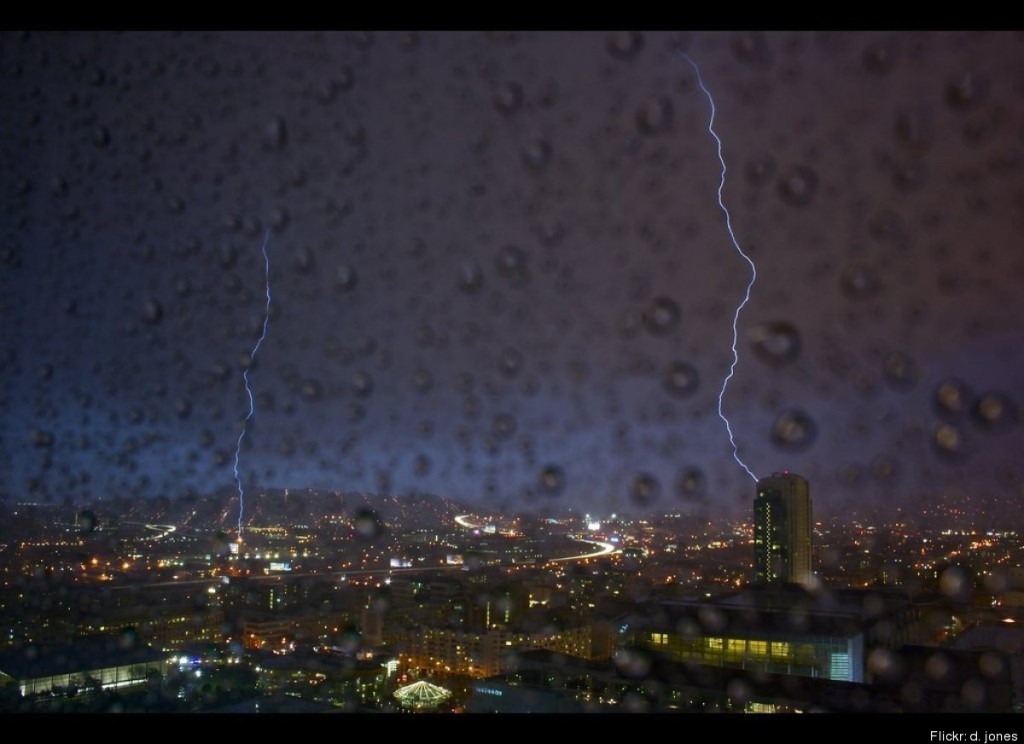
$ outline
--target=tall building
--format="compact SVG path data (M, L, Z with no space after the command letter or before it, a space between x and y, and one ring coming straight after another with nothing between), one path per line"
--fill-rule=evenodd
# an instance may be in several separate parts
M755 582L763 584L794 583L806 584L811 578L811 505L808 480L798 475L784 471L758 480L754 508L755 568Z

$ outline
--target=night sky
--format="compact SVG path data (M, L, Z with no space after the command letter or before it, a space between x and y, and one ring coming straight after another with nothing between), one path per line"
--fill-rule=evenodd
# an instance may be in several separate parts
M256 402L240 459L246 486L432 493L494 508L749 513L754 481L735 461L716 401L732 358L732 318L752 273L733 247L717 199L721 165L708 126L710 107L680 49L696 61L717 106L716 128L728 168L723 194L738 241L759 272L739 322L739 363L724 400L741 457L758 477L785 468L807 476L818 514L866 504L995 503L1016 515L1022 490L1021 383L1024 378L1024 35L1007 33L694 33L4 32L0 37L0 205L0 491L8 503L233 493L234 449L248 406L242 375L262 328L266 297L261 243L268 228L272 303L268 333L249 371Z

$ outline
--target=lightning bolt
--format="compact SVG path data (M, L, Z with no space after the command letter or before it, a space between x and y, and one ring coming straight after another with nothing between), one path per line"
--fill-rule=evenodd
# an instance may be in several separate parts
M234 464L234 473L239 495L238 536L239 545L242 541L244 508L244 491L239 466L241 448L247 429L247 424L253 416L255 411L254 400L248 377L249 369L248 366L243 372L243 379L249 402L249 410L242 423L242 427L237 443ZM261 249L265 264L266 307L261 337L257 341L250 354L250 365L254 360L257 352L267 336L268 330L271 299L270 282L270 265L267 247L271 231L267 228Z
M727 168L722 152L722 142L714 129L716 109L712 95L704 83L698 66L690 56L680 50L679 54L694 68L700 88L710 104L710 115L708 125L708 131L717 143L717 155L721 165L721 176L717 194L719 207L724 215L726 227L735 250L750 266L752 274L746 289L744 298L735 311L732 324L732 346L733 360L728 373L724 379L718 398L718 415L725 424L735 460L751 477L756 483L757 477L739 456L738 449L730 423L723 410L723 400L729 383L733 376L739 360L737 348L738 334L737 326L740 313L750 300L751 290L757 278L757 272L754 262L741 248L732 228L730 213L724 202L723 197Z

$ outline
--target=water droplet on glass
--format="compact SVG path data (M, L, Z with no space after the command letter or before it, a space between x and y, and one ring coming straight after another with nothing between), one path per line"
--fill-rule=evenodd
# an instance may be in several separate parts
M294 265L297 272L301 274L308 274L312 272L315 267L315 256L311 249L303 245L295 251L295 261Z
M543 169L547 165L551 158L552 154L552 146L544 139L538 138L525 145L522 152L522 158L524 163L532 169L537 170Z
M939 414L947 418L957 418L966 412L971 393L967 385L958 379L950 378L940 383L936 388L934 400Z
M512 245L505 245L499 252L496 262L498 272L503 276L508 277L512 279L521 281L527 278L527 258L525 252L516 246Z
M801 337L798 330L792 323L785 321L777 321L758 324L751 332L752 347L756 356L762 361L772 366L782 366L791 362L798 358L802 346Z
M972 407L972 413L975 420L987 428L1001 428L1012 422L1014 417L1014 407L1009 399L1001 393L989 392L978 397Z
M893 163L891 173L891 179L894 187L899 191L905 193L911 193L919 190L925 185L928 175L927 167L923 161L916 159L911 159L901 162Z
M492 429L495 436L501 439L506 439L514 434L516 430L516 421L514 417L509 414L502 413L494 417Z
M670 130L673 122L673 110L671 100L664 97L658 97L648 102L639 108L636 114L637 125L641 133L652 135L663 133Z
M894 477L897 471L895 462L891 458L881 455L874 458L871 463L869 469L871 476L878 480L886 480Z
M924 667L926 675L936 682L944 681L952 670L952 666L948 656L940 651L932 654L926 659ZM946 574L943 574L944 579Z
M94 532L97 528L98 524L98 520L91 510L81 510L76 516L76 527L81 532Z
M466 418L473 419L477 418L480 414L482 410L482 404L479 398L475 396L468 396L463 403L463 414Z
M948 105L955 110L967 110L974 109L987 99L989 83L986 77L970 72L965 72L947 81L945 98Z
M963 447L963 435L960 429L953 424L945 423L936 427L933 434L933 441L939 455L948 458L956 458L961 454Z
M865 300L877 295L881 287L881 280L876 270L866 264L853 264L844 269L840 278L840 287L845 296L852 300Z
M282 206L277 206L272 209L267 223L273 231L278 232L288 225L290 218L290 214L287 208Z
M429 371L423 369L419 369L414 372L413 379L413 385L417 392L423 394L429 392L433 387L433 377Z
M645 473L640 473L635 476L632 481L629 488L629 499L637 506L642 507L646 507L652 504L656 501L660 494L661 487L659 481L652 475Z
M30 432L30 439L33 446L39 448L49 448L53 446L54 442L54 437L52 433L34 427Z
M971 591L970 583L966 571L962 568L958 566L950 566L943 571L939 579L939 588L942 593L955 600L964 600L969 598Z
M912 154L922 154L929 149L933 136L933 129L931 117L926 109L901 110L897 113L894 128L894 134L899 145Z
M893 67L897 58L895 45L886 40L872 42L864 50L862 59L865 69L874 74L887 74Z
M470 294L477 292L482 288L484 281L483 271L476 262L466 261L460 267L457 279L458 288L465 293Z
M315 401L321 399L323 392L323 388L319 381L312 379L307 379L302 382L301 389L302 396L309 401Z
M265 125L263 135L263 140L266 147L272 150L282 150L286 146L288 137L287 126L285 120L280 117L276 117Z
M919 378L919 372L916 364L912 358L900 352L891 352L884 358L883 369L885 378L894 388L905 390L914 386Z
M669 394L680 398L689 396L696 392L699 386L699 377L696 368L685 362L678 361L671 364L663 379L663 387Z
M707 481L704 473L699 467L689 467L682 472L677 483L677 492L680 497L686 500L698 500L706 496L707 488Z
M813 445L817 435L817 425L809 415L799 410L789 410L778 416L772 427L772 442L781 449L793 452L803 451Z
M143 321L148 324L153 325L158 324L161 320L163 316L163 310L162 306L156 298L151 298L146 301L143 311Z
M744 175L752 186L759 187L763 186L770 182L774 176L776 169L775 159L770 154L762 153L751 158L746 164L744 170Z
M502 351L498 361L498 369L504 376L511 377L516 375L521 371L523 363L523 356L516 348L507 348Z
M352 375L351 382L354 393L361 397L366 397L373 391L373 381L371 376L367 373L363 371L357 371Z
M339 290L346 292L352 291L358 284L358 275L355 269L348 265L342 265L337 268L335 277L337 286Z
M726 687L726 693L731 703L741 707L745 706L751 699L753 695L753 689L749 682L741 678L736 677L729 681Z
M456 388L459 392L466 393L470 392L474 389L475 381L472 374L467 372L461 372L456 377Z
M869 653L867 660L867 669L882 680L890 680L899 675L901 668L898 657L891 651L885 648L876 648Z
M997 653L989 651L982 654L979 658L978 663L979 669L984 676L990 678L995 678L1001 675L1006 667L1002 657Z
M605 47L609 54L616 59L630 59L636 55L643 47L644 43L644 38L640 32L632 31L623 31L609 34L606 38Z
M495 94L494 99L495 104L499 111L506 115L514 113L520 108L523 102L523 92L521 87L518 83L512 82L506 82L499 87Z
M818 186L818 178L816 172L808 166L796 164L780 175L777 184L777 191L783 202L791 206L801 207L810 203L815 196Z
M642 322L647 331L656 336L664 336L673 332L678 325L681 317L681 312L677 303L668 297L658 297L643 311Z
M857 486L862 481L862 467L857 463L853 462L841 465L837 470L836 474L839 481L847 486Z
M561 493L565 484L565 479L563 470L558 465L548 464L542 469L539 476L539 484L541 492L550 495L557 495Z
M360 508L356 513L353 520L353 526L356 533L360 538L370 541L375 540L381 536L384 532L384 527L375 511L367 508Z
M55 196L63 196L67 194L68 190L68 185L66 180L60 176L54 176L51 181L51 185L50 189L52 194Z

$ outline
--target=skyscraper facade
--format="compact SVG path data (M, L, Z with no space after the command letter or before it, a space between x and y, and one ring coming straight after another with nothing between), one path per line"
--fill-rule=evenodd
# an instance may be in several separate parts
M808 480L798 475L784 471L758 480L754 504L755 582L762 584L796 583L805 584L811 580L811 505Z

